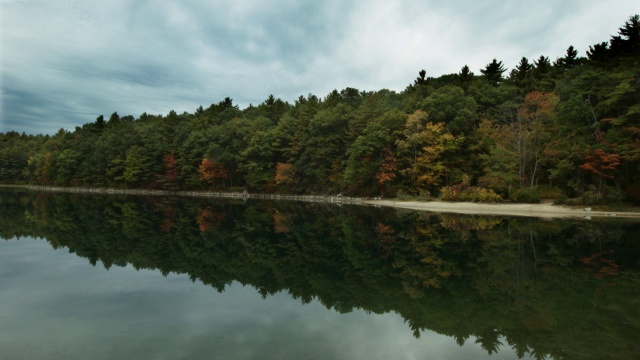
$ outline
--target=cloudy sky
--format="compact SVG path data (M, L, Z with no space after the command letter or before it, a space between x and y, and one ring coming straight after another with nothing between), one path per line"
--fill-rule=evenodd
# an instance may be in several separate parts
M271 94L288 102L310 93L323 97L334 89L353 87L363 90L393 89L400 92L425 68L429 77L456 72L466 63L476 74L495 57L511 69L524 56L532 60L542 55L555 59L562 56L569 45L574 45L583 56L589 45L608 40L629 17L640 12L638 0L540 0L536 1L408 0L322 0L147 1L143 0L0 0L0 132L54 133L61 128L72 130L77 126L94 120L100 114L108 116L116 110L120 115L165 114L171 110L192 112L200 105L206 107L229 96L241 107L259 104Z

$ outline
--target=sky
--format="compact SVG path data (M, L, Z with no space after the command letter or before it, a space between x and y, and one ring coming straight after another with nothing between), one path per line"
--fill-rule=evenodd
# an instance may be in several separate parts
M368 91L388 89L400 92L413 82L422 68L432 77L458 72L466 64L476 74L495 58L510 70L524 57L533 60L544 54L554 61L572 44L583 57L590 45L609 40L631 15L640 13L638 0L541 0L535 1L389 0L285 0L181 1L119 0L0 0L0 132L15 131L31 134L53 134L62 128L69 130L117 111L119 115L166 114L170 111L193 113L199 106L205 107L229 97L242 108L262 103L270 94L291 103L301 95L313 94L322 98L332 91L350 87Z

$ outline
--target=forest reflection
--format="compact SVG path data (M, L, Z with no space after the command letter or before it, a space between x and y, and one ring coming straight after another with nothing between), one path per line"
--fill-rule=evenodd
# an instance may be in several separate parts
M344 313L360 308L374 313L396 312L402 316L416 338L426 329L453 337L460 344L474 337L490 355L504 345L513 348L520 357L530 354L537 358L579 359L633 358L640 350L636 337L640 332L640 242L640 223L621 220L573 221L435 214L416 211L290 202L238 202L206 199L38 193L3 189L0 193L0 236L5 239L24 236L45 238L53 248L66 248L97 266L99 261L105 268L130 265L138 269L154 269L164 274L183 273L221 292L234 281L257 288L263 298L284 290L304 304L316 299L326 307Z

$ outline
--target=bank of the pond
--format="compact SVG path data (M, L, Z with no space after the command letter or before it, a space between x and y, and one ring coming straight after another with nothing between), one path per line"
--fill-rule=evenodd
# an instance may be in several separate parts
M640 218L640 212L606 211L593 211L589 208L576 208L554 205L550 203L530 204L476 203L462 202L418 201L404 201L349 197L338 195L305 195L275 194L240 192L183 191L176 191L137 189L94 188L16 185L0 185L0 187L23 188L35 191L77 193L116 194L162 196L177 196L240 199L246 200L251 199L273 200L296 201L379 206L443 213L536 217L551 218L577 218L608 217Z
M246 200L250 199L273 200L299 201L344 204L365 204L366 198L347 197L339 195L330 196L318 195L269 194L267 193L231 192L199 191L170 191L166 190L132 189L100 188L72 187L42 186L20 185L0 185L0 187L11 188L24 188L32 191L53 192L75 193L136 195L155 196L176 196L189 197L212 198L239 199Z
M529 204L511 204L493 203L489 204L465 202L411 201L381 200L367 200L363 203L374 205L385 206L408 209L444 213L476 214L481 215L495 215L518 216L553 218L577 218L610 217L640 218L640 212L593 211L589 208L573 208L555 205L549 203Z

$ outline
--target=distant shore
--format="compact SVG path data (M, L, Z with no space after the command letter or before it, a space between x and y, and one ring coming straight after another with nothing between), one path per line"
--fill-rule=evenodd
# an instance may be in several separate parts
M238 192L184 191L176 191L136 189L93 188L21 185L0 185L5 188L22 188L34 191L75 193L147 195L154 196L182 196L215 198L277 200L313 202L381 206L439 213L450 213L482 215L515 216L549 218L582 218L601 217L640 218L640 212L612 211L593 211L589 208L574 208L544 203L532 204L451 202L429 201L405 201L389 199L376 199L352 197L337 195L304 195L274 194Z

